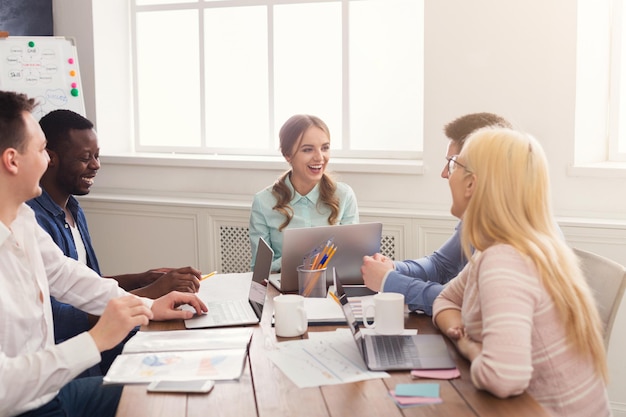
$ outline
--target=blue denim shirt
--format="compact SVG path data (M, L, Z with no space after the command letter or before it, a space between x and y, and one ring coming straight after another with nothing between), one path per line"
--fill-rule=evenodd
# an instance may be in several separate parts
M52 238L61 249L65 255L74 259L78 259L78 254L72 233L69 226L65 220L65 214L62 207L56 204L45 190L42 190L42 195L26 202L34 211L39 224ZM74 219L82 237L87 256L87 265L99 274L101 274L96 256L92 245L85 215L76 198L70 195L67 206Z
M62 208L54 202L46 191L42 189L42 195L26 202L34 211L38 223L52 238L57 245L61 248L65 255L74 259L78 259L78 254L70 227L65 220L65 214ZM90 329L87 313L75 308L69 304L61 303L51 296L55 343L60 343ZM100 275L99 265L91 241L84 212L75 198L70 195L67 206L74 218L83 240L87 256L87 265ZM79 376L92 376L103 375L98 366L94 366Z

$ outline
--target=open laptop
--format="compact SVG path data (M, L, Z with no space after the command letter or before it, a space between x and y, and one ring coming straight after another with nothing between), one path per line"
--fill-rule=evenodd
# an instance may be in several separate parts
M207 314L197 315L190 319L185 320L185 327L189 329L194 328L205 328L244 325L254 324L259 323L261 319L267 291L267 281L270 274L273 257L273 251L264 240L260 237L250 287L248 300L241 299L214 301L204 301L208 308Z
M447 347L442 335L433 334L415 335L382 335L362 334L353 312L338 276L334 272L334 280L336 284L336 294L339 299L346 319L363 360L369 369L375 371L426 369L451 369L457 366L448 352Z
M382 223L361 223L346 225L320 226L315 227L286 229L283 232L283 245L280 275L274 274L270 277L270 282L282 292L298 292L298 280L297 267L302 264L305 256L314 248L325 243L332 238L338 250L327 265L327 271L331 271L333 267L339 269L344 277L344 286L357 285L367 293L357 295L374 294L364 287L360 269L364 255L372 255L380 251L380 247L382 232ZM331 276L327 273L327 285L331 283ZM346 288L351 296L357 296L350 291Z

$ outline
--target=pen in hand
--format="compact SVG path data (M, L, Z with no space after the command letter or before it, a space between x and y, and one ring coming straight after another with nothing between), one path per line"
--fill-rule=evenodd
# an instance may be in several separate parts
M214 275L217 274L217 271L214 271L205 275L201 276L200 281L202 281L208 278L209 278Z

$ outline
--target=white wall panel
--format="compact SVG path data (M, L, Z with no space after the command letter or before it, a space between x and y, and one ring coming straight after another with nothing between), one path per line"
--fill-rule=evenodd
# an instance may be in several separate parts
M210 251L206 244L207 239L201 235L201 212L172 206L154 207L124 203L116 204L83 202L86 211L93 243L104 275L114 275L133 272L140 272L151 268L192 266L197 268L206 269L210 268L206 254Z

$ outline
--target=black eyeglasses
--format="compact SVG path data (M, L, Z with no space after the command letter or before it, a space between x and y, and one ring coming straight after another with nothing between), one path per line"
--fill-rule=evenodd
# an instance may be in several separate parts
M463 165L457 161L458 155L455 155L448 158L446 158L448 162L447 167L448 171L448 175L452 175L452 174L456 168L456 164L457 165L467 170L467 167Z

